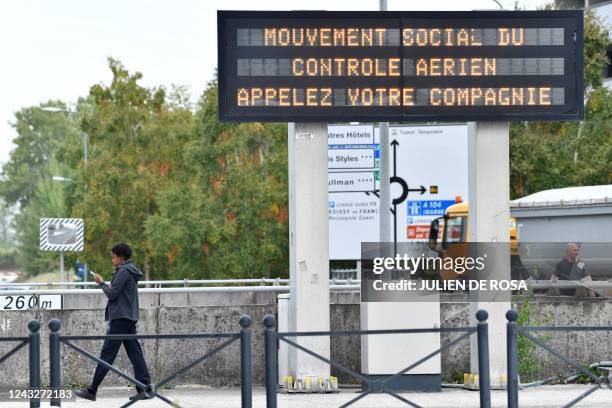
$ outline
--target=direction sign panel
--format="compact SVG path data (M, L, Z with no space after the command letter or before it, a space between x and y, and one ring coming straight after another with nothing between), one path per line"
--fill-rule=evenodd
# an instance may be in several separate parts
M391 196L393 200L404 198L390 208L391 214L392 230L398 242L427 240L429 233L430 221L444 214L445 209L454 203L457 195L466 200L468 189L468 130L465 124L440 125L389 126L391 160L389 164L390 175L394 176L391 183ZM379 182L379 140L378 129L371 125L328 125L328 148L331 155L343 150L373 148L376 155L374 173L376 180L375 188L358 192L345 192L329 185L329 225L330 259L361 259L361 242L375 242L379 240L379 219L380 201L378 196ZM364 135L356 144L336 144L358 131ZM354 173L362 170L332 169L330 160L328 174L329 180L336 180L338 171Z
M374 144L374 134L372 125L362 125L340 126L333 126L328 127L328 143L331 145L347 145L349 146L363 144Z
M84 241L84 223L83 219L71 218L40 218L40 249L44 251L83 251Z
M339 147L329 148L328 153L328 169L374 169L375 163L375 148L361 148Z
M375 190L375 177L373 171L357 171L353 172L336 172L328 174L328 185L330 193L337 192L369 192Z
M582 11L546 11L403 12L330 12L302 11L284 12L218 11L219 117L222 121L380 121L551 120L583 119L583 15Z

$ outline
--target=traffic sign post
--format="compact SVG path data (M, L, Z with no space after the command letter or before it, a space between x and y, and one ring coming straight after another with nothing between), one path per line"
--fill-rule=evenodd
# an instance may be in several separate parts
M381 210L380 241L390 240L389 222L384 219L391 204L387 187L389 181L401 182L388 174L389 142L385 137L385 122L477 121L472 127L469 164L470 242L504 242L509 240L508 227L509 168L508 161L508 120L580 120L584 119L583 90L583 12L579 10L546 11L525 11L416 12L218 11L219 121L302 122L289 127L291 302L290 330L329 330L327 182L327 137L324 122L381 121ZM473 298L472 309L483 307L489 310L490 342L502 346L506 340L499 334L500 312L510 306L502 301L485 304ZM367 173L357 174L351 169L350 175L334 175L331 181L341 191L366 188L371 176ZM296 374L325 372L325 368L294 356L293 365ZM498 382L506 362L501 351L491 360L492 384ZM329 356L329 337L319 337L308 348L324 356ZM493 269L501 278L509 278L509 260L500 254ZM409 192L422 186L401 185L403 190ZM432 195L439 191L435 184L430 190Z
M66 280L65 276L64 261L64 250L60 251L60 280L61 282L65 282Z
M288 130L289 198L290 293L289 310L289 331L330 331L329 262L328 182L328 144L327 123L289 123ZM293 347L289 347L289 371L294 378L303 380L311 376L326 378L331 374L329 365ZM330 340L328 336L318 336L308 337L300 336L293 341L326 358L330 358Z
M509 243L509 190L509 124L505 122L481 123L472 121L469 125L468 142L468 196L469 210L468 217L469 243ZM492 387L503 386L502 375L506 375L506 321L505 314L511 307L508 294L507 298L493 299L489 297L483 302L478 297L478 292L470 293L469 312L470 325L476 325L475 313L481 309L488 310L489 344L495 346L495 353L490 353L490 378ZM510 255L508 251L489 251L487 264L493 266L487 268L488 274L487 279L510 280ZM470 373L478 373L478 350L477 339L470 338Z
M60 281L65 282L64 251L83 251L84 247L84 223L83 219L71 218L40 218L40 249L44 251L59 251L60 255Z

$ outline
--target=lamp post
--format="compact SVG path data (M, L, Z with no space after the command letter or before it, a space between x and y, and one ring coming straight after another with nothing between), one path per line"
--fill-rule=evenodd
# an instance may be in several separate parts
M52 113L63 113L71 115L77 114L79 113L73 110L48 106L40 108L42 111ZM87 166L88 162L88 136L86 132L82 132L83 147L84 151L83 160L83 164L84 170ZM70 179L59 176L54 176L52 180L59 181L73 181ZM84 268L83 281L86 282L87 280L87 263L83 263ZM62 270L63 272L63 252L62 255ZM87 184L84 185L85 191L87 190Z

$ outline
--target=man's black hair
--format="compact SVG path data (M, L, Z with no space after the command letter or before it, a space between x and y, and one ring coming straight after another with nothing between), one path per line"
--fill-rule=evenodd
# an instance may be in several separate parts
M131 258L132 254L132 250L130 246L124 243L120 243L116 245L111 249L111 252L117 256L121 257L125 260L127 260Z

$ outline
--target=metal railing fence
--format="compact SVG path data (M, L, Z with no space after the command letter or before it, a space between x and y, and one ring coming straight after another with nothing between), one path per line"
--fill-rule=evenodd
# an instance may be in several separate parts
M266 388L266 396L267 408L277 408L277 368L276 364L277 352L277 341L284 341L289 345L311 356L328 364L332 367L359 380L366 384L367 388L358 395L340 407L343 408L351 405L375 391L385 393L413 407L420 407L415 403L401 396L389 386L392 381L445 350L469 338L473 333L477 334L478 346L479 386L480 408L490 408L491 404L489 369L488 323L487 324L488 313L484 310L479 310L476 315L478 322L476 326L449 328L398 329L384 330L317 331L309 332L277 332L275 327L276 321L274 316L268 315L263 319L264 329ZM347 367L335 361L325 357L297 343L289 338L312 336L326 336L385 335L419 333L450 333L464 333L460 336L394 374L387 376L383 380L370 378Z
M37 390L40 386L40 333L39 335L40 324L38 320L31 320L28 324L29 336L14 336L0 337L0 342L18 342L18 344L3 355L0 359L0 364L4 363L12 356L28 344L29 376L29 390ZM30 391L29 403L31 408L40 408L40 403L39 394Z
M507 392L508 408L519 408L519 367L518 344L518 336L520 335L541 348L545 350L596 382L597 384L567 403L564 407L569 407L573 406L597 390L605 388L612 390L612 373L608 376L602 376L598 377L593 373L584 367L578 362L565 356L554 348L535 337L530 333L539 331L552 332L597 332L612 331L612 326L519 326L517 322L518 318L518 314L517 310L511 309L506 313L507 323L507 375L508 387Z
M61 406L61 400L57 391L61 389L61 343L91 360L104 366L126 380L144 390L145 394L150 397L155 397L162 400L172 407L179 407L178 403L172 401L159 393L158 389L178 376L191 369L235 342L240 342L241 407L252 408L252 367L251 344L251 317L247 315L242 315L239 320L241 328L239 332L227 333L199 333L177 334L124 334L81 336L62 336L59 332L61 324L58 319L54 319L49 322L50 333L49 338L50 366L50 388L56 397L51 399L51 406ZM221 344L209 350L183 367L154 384L144 384L133 377L73 343L79 340L110 340L181 339L201 339L210 338L225 339ZM134 400L122 405L122 408L127 407L138 401Z

